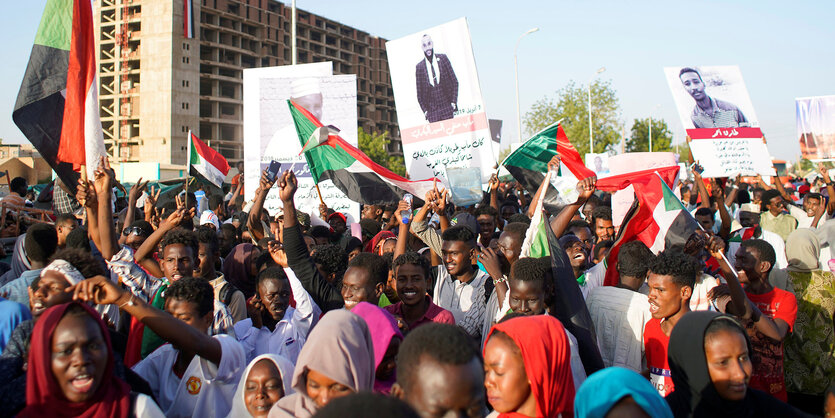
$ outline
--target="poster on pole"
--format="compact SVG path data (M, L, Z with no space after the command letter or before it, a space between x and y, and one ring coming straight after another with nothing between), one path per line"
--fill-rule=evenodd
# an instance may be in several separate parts
M321 63L244 70L244 127L245 197L247 201L252 199L262 171L273 160L282 163L281 171L292 168L297 177L299 185L295 200L297 208L317 218L319 211L319 196L306 161L300 153L302 148L286 101L291 98L310 111L324 123L340 129L340 136L353 145L357 145L356 75L331 75L331 62ZM346 214L349 223L359 219L359 204L349 199L329 180L323 180L319 184L323 199L330 209ZM277 193L274 189L268 194L264 207L274 215L282 205Z
M686 67L665 67L664 71L684 129L751 127L759 127L757 118L738 66L688 66Z
M490 129L482 98L467 22L464 17L456 20L387 42L386 48L407 172L412 179L436 177L446 180L446 168L481 167L482 182L487 182L496 165Z
M686 131L690 140L688 144L694 160L698 162L704 169L702 178L734 177L738 175L751 176L759 174L765 176L772 176L776 174L760 128L717 128L715 129L692 129Z
M825 96L796 98L796 115L797 133L803 158L811 160L822 160L835 158L835 95Z

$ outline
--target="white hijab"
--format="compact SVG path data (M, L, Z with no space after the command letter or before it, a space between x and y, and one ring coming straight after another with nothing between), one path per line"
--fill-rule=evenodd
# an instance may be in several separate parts
M246 368L238 384L233 400L232 408L227 418L251 417L245 403L244 396L246 381L254 365L261 360L266 359L272 361L278 370L281 377L285 397L295 393L295 391L292 386L292 379L295 366L287 359L282 356L274 354L264 354L258 356L252 360Z

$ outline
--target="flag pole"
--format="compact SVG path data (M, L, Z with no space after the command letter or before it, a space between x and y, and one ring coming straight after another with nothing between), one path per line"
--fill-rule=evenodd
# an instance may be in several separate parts
M325 201L324 203L322 196L322 193L317 183L316 185L315 183L315 187L317 191L318 197L319 195L320 203L323 205L325 205Z
M184 195L184 201L187 202L188 188L190 177L190 173L192 137L191 130L189 130L187 136L188 134L187 141L187 151L185 168Z

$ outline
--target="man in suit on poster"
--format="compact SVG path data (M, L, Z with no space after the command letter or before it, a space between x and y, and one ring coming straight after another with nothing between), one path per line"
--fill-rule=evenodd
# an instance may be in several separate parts
M457 107L458 88L459 84L449 59L445 54L435 54L432 38L428 35L423 35L421 43L424 54L424 58L416 66L416 81L417 99L427 121L434 122L451 119Z

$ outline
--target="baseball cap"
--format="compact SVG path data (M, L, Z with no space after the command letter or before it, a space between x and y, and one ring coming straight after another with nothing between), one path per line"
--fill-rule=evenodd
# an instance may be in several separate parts
M480 227L475 217L468 213L464 212L456 215L450 222L450 226L462 225L466 227L472 231L477 236L480 232Z
M202 225L214 225L215 229L219 231L220 225L219 220L216 214L209 210L206 210L201 214L199 224Z

